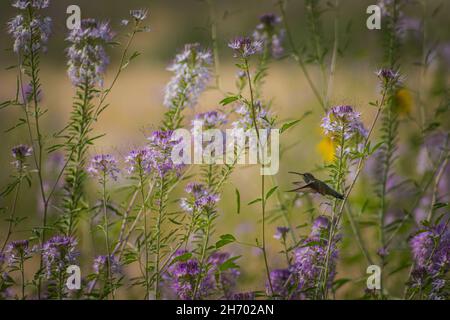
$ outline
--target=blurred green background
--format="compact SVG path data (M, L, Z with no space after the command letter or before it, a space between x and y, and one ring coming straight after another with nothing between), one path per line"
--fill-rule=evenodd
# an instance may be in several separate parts
M77 3L81 8L82 18L92 17L110 21L114 30L119 32L118 41L122 40L120 21L127 17L129 9L148 8L151 32L139 34L132 48L143 54L125 70L109 99L110 106L95 125L95 133L107 134L90 149L90 153L110 152L122 157L133 147L144 144L146 134L160 124L165 109L162 105L164 88L172 74L165 69L185 43L198 42L206 47L211 47L211 18L208 5L205 1L187 0L146 1L142 0L115 1L107 0L84 1L70 0L53 0L46 12L53 20L53 34L48 47L48 53L42 56L41 72L43 95L42 105L49 109L42 122L47 138L66 125L71 108L71 101L74 91L66 74L66 7ZM280 190L288 190L293 177L288 176L287 171L314 171L322 180L327 178L326 172L315 169L323 164L323 158L316 149L321 137L320 123L323 113L306 82L301 70L290 58L271 63L263 93L265 100L273 99L273 110L280 121L299 118L306 111L311 110L312 114L281 138L282 146L289 147L283 153L279 172L276 176ZM375 112L368 102L378 99L379 86L375 71L382 66L382 30L367 30L366 25L366 7L376 1L368 0L342 0L340 6L340 27L339 34L343 55L338 56L335 81L331 95L331 105L350 104L362 113L363 119L368 126ZM222 196L216 236L229 232L243 242L254 243L256 237L260 238L260 218L259 207L245 205L259 196L260 179L257 167L241 166L234 173ZM220 74L224 92L234 91L236 69L231 51L227 46L228 39L238 35L251 35L261 14L269 12L280 13L275 0L212 0L215 6L220 56ZM346 226L337 278L352 279L339 292L338 298L362 296L364 290L366 265ZM13 99L16 88L16 71L4 69L17 62L11 50L12 42L6 31L6 23L16 13L7 0L2 0L0 6L0 101ZM8 133L4 131L15 125L22 111L12 108L0 111L0 179L2 187L7 184L11 170L10 147L27 141L24 127ZM260 252L244 246L234 245L227 248L236 255L243 255L237 262L241 267L240 289L245 290L261 290L264 285L264 272ZM419 34L407 33L400 62L406 85L414 100L419 81L419 69L416 64L421 59L422 41ZM298 47L306 46L308 37L307 21L303 1L288 1L288 20ZM27 219L20 227L16 238L28 236L30 227L39 219L38 196L33 187L22 194L18 212ZM416 150L417 129L410 123L401 124L402 147L405 151L399 161L398 169L403 175L413 174L414 161L410 157ZM449 3L444 3L439 15L429 21L429 44L450 42ZM270 268L284 267L280 243L271 237L282 220L275 220L268 225ZM216 90L207 90L194 110L186 110L186 122L197 112L215 109L223 96ZM354 215L358 212L365 200L373 197L370 184L364 176L354 196ZM95 238L88 233L79 241L84 258L82 268L88 271L91 263L86 252L102 252L102 248L94 246ZM295 226L310 220L306 199L300 199L290 218ZM322 15L325 39L331 51L333 36L334 13L330 11ZM111 62L105 83L109 83L119 60L120 49L109 50ZM432 87L434 75L443 67L434 62L430 66L424 86ZM407 16L420 19L420 6L412 4L408 7ZM236 214L235 187L240 190L243 207L240 214ZM320 85L320 77L316 66L308 65L313 80ZM395 294L404 276L387 284ZM313 197L317 214L324 210L321 198ZM376 233L369 228L362 230L364 237L371 239ZM92 204L98 196L97 189L91 188L90 193ZM427 1L430 9L437 7L442 1ZM377 241L369 241L370 251L375 254ZM136 291L123 292L123 297L136 297ZM7 206L10 200L2 198L1 206ZM415 118L415 105L409 117ZM398 254L408 254L404 247ZM299 233L306 233L308 229L299 229ZM273 197L269 205L276 205ZM0 224L0 233L6 225ZM449 80L447 72L444 79Z

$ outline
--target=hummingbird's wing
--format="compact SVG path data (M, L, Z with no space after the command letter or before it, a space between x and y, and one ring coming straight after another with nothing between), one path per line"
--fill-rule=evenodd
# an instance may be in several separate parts
M305 192L303 193L317 192L310 186L314 183L309 183L307 184L294 189L286 191L289 192ZM301 182L294 182L294 184L298 184Z

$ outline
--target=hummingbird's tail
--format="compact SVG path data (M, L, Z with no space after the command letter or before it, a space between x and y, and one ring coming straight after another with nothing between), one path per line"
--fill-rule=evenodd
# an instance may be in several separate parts
M338 199L342 200L344 199L344 195L343 195L340 193L334 190L332 190L331 195Z

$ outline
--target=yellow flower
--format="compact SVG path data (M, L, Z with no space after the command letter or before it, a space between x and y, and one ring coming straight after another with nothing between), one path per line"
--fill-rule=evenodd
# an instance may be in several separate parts
M409 90L405 88L399 88L395 94L394 105L394 109L398 114L403 115L407 115L411 113L413 106L413 99Z
M334 159L335 151L335 147L334 143L331 138L325 136L317 145L316 148L317 151L322 157L325 162L332 162Z

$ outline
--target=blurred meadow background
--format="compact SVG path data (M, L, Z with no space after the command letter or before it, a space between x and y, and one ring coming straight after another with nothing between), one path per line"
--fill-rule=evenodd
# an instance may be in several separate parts
M88 151L89 157L99 153L113 153L121 162L130 150L144 144L149 133L160 126L166 108L163 104L165 86L173 74L166 69L186 43L199 43L204 47L212 49L211 28L213 20L216 28L219 64L215 70L220 77L221 91L215 88L213 79L194 108L185 110L185 124L189 124L195 114L215 109L228 92L235 92L237 68L228 41L236 36L251 36L262 14L272 12L280 16L280 9L276 0L178 0L143 0L111 1L53 0L45 14L53 18L53 29L47 53L41 55L42 106L49 109L40 122L46 140L68 123L75 91L66 72L67 5L80 5L82 18L92 17L110 22L112 29L119 32L116 41L122 42L120 21L128 16L129 9L148 8L149 12L146 22L151 31L137 35L131 50L142 53L124 71L108 98L109 107L94 124L92 135L105 134ZM408 181L400 192L389 195L389 209L401 215L410 208L415 186L420 184L422 173L417 170L423 138L419 120L419 105L423 103L428 123L438 123L437 133L449 130L448 95L441 95L449 86L450 52L450 6L445 0L412 1L404 8L411 28L403 34L398 63L405 90L399 100L400 110L396 162L393 170L401 181ZM323 140L321 121L325 114L307 82L301 68L289 55L291 49L286 38L283 43L286 54L283 58L270 61L262 92L265 100L271 102L271 109L276 116L278 125L307 115L302 121L281 136L281 156L279 173L274 177L278 186L277 195L268 200L268 221L266 226L267 252L271 269L285 268L281 242L273 237L277 227L286 224L277 209L281 203L294 201L287 214L298 235L307 235L309 231L304 225L320 214L329 214L325 198L315 195L309 196L286 193L298 177L290 175L288 171L310 172L320 179L329 180L328 172L324 167L332 152ZM380 83L375 71L384 67L383 30L370 30L366 27L367 7L375 2L370 0L340 0L336 19L335 0L328 6L326 1L319 1L325 10L320 16L326 49L327 77L335 35L339 40L333 80L330 86L328 107L339 105L350 105L359 112L366 127L370 126L377 109L369 104L380 99ZM231 234L242 243L255 243L255 238L261 239L260 205L246 205L259 196L260 186L259 166L239 165L224 188L219 204L213 243L222 234ZM348 219L344 218L336 279L342 279L334 297L339 299L360 298L365 294L368 263L358 244ZM372 261L377 262L378 239L376 221L378 202L369 168L371 156L352 194L349 208ZM6 32L6 24L16 11L7 0L2 0L0 6L0 101L12 100L16 95L17 69L6 69L18 62L12 50L12 39ZM0 111L0 179L2 187L11 180L11 147L29 140L24 126L11 130L22 116L21 108L10 107ZM404 265L411 255L407 239L418 226L408 221L390 249L390 259L384 271L388 277L385 284L391 298L401 297L409 269ZM240 267L238 291L264 290L266 280L261 250L233 242L226 250L240 257L236 262ZM40 223L42 212L37 183L34 177L32 187L23 187L17 209L17 215L24 219L16 229L12 239L29 238L31 229ZM79 261L83 275L91 272L92 257L103 252L103 236L93 225L91 211L81 217L78 245L81 255ZM303 0L287 1L286 17L296 46L307 55L311 37L306 7ZM110 83L120 60L120 49L107 49L111 62L105 75L105 84ZM117 291L117 298L142 298L142 286L124 286ZM126 197L120 185L129 183L120 175L119 182L110 187L110 197L119 204ZM94 179L88 179L86 192L89 204L95 204L99 196L99 189ZM306 67L313 81L320 88L322 80L320 66L306 61ZM6 219L12 198L8 196L0 198L1 215ZM138 266L131 265L126 268L126 279L139 275ZM177 187L172 199L182 198L187 181ZM29 263L28 271L31 277L40 260L35 257ZM57 207L50 207L49 216L52 220L60 213ZM6 235L7 223L0 223L0 240ZM377 125L372 138L375 145L381 137ZM424 8L426 2L426 35L422 33ZM237 212L236 189L240 192L241 212ZM268 176L266 191L271 188L274 181ZM111 228L112 234L120 232L118 223ZM445 109L436 119L435 112L439 106ZM50 164L44 168L49 176L54 168ZM429 64L423 68L424 54ZM439 210L449 210L444 204Z

